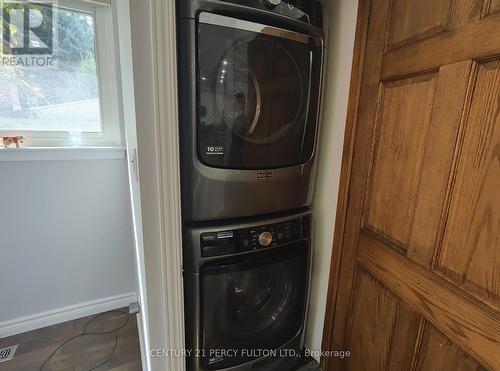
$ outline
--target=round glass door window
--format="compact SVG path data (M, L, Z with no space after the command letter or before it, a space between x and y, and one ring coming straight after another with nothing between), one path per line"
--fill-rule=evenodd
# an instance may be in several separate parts
M279 43L267 38L261 38L257 37L236 41L225 54L219 64L216 78L215 93L216 107L224 123L235 135L248 142L266 144L274 142L285 136L293 127L301 116L304 102L304 84L299 67L290 53Z
M235 338L241 341L253 336L262 336L270 331L279 324L283 323L283 319L289 316L289 312L294 303L295 295L292 285L293 280L282 266L277 266L274 271L267 270L263 271L257 276L251 273L244 273L233 274L228 276L229 283L226 292L217 305L217 312L222 315L217 318L219 327L222 334L230 338Z
M206 355L215 349L233 349L237 350L264 349L276 349L296 337L303 325L307 287L308 251L306 242L302 241L286 247L285 251L280 249L256 256L247 257L242 261L231 263L222 261L211 266L202 267L201 275L202 345ZM202 359L208 369L228 368L255 358L255 354L239 352L235 357L224 357L215 360L209 357Z

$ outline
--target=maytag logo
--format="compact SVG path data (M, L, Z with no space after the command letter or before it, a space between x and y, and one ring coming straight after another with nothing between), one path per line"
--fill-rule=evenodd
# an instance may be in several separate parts
M257 172L257 179L262 180L267 180L272 178L273 177L273 173L270 171L264 171L262 172Z

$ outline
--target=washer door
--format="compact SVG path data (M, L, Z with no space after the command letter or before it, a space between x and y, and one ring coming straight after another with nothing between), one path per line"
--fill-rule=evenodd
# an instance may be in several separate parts
M244 169L264 169L296 165L309 159L312 153L317 115L317 95L311 95L311 91L320 89L319 65L321 61L321 49L317 44L318 40L305 35L202 12L198 26L198 114L197 131L198 155L202 162L213 167Z
M203 365L208 369L218 369L238 365L263 356L268 352L277 349L298 334L303 325L308 275L308 250L306 242L300 242L292 246L281 247L258 258L251 254L242 261L220 263L202 268L201 276L202 296L201 294L202 312Z

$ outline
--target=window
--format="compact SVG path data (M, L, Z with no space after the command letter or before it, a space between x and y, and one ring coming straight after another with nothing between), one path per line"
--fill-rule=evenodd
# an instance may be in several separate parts
M29 9L21 7L3 10L3 26L8 25L11 30L9 40L3 40L0 69L0 135L24 135L26 146L122 146L119 114L116 70L111 7L92 3L58 0ZM26 27L23 23L23 11L29 13L29 42L26 46ZM50 51L37 52L38 46L51 47ZM47 27L45 18L50 20Z

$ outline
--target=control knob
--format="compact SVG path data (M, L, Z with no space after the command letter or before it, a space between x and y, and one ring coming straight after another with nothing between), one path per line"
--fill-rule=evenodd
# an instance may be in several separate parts
M270 232L266 231L261 233L260 233L258 237L259 244L264 247L265 247L269 246L272 242L272 235Z
M281 0L265 0L265 3L267 7L272 8L276 7L277 6L281 3Z

